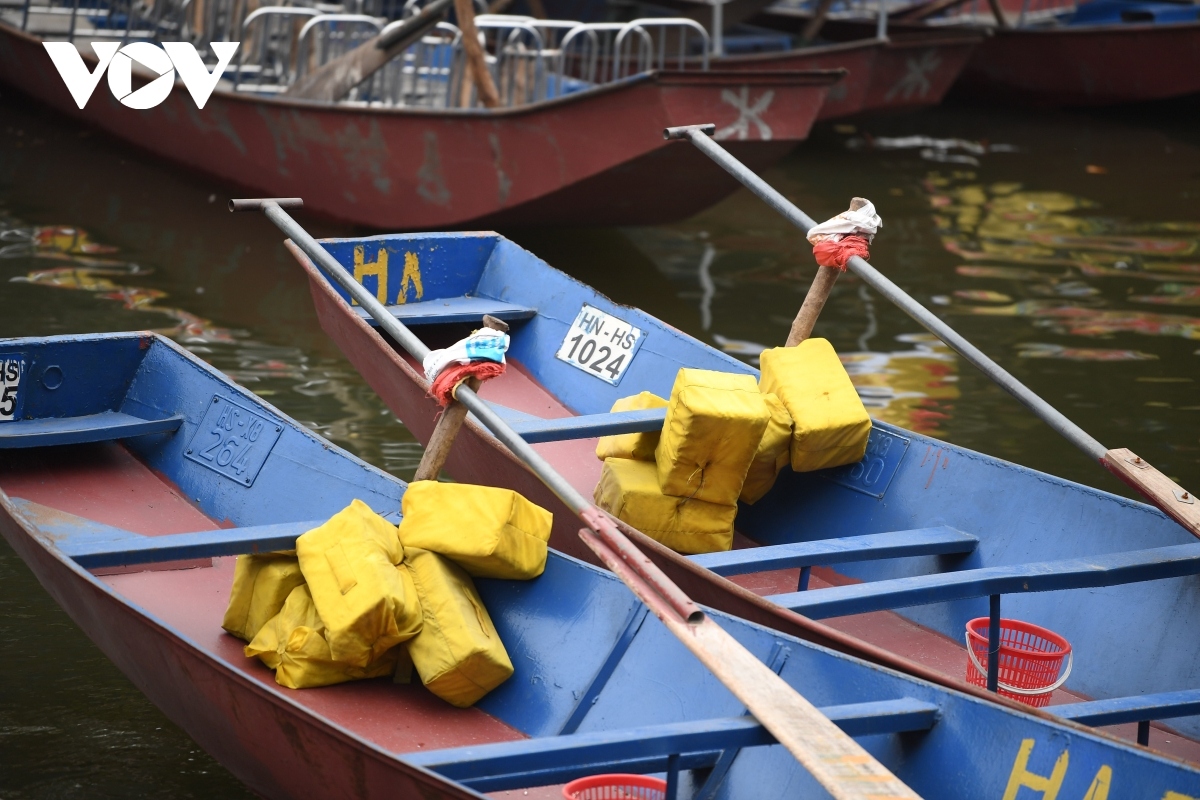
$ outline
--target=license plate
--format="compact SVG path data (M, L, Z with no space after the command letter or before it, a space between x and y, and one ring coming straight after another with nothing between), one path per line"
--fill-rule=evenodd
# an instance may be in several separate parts
M0 354L0 422L12 421L19 418L22 397L21 384L27 372L24 354Z
M187 447L185 457L245 486L251 486L281 434L282 425L220 396L214 396L196 433Z
M645 336L642 330L589 305L584 305L569 330L556 355L558 359L610 384L617 385L635 356Z

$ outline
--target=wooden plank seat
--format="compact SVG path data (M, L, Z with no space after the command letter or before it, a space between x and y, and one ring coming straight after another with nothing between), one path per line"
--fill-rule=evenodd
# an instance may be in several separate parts
M680 756L675 765L679 770L713 767L722 751L776 743L774 738L754 717L743 716L558 736L406 754L405 760L462 782L477 791L488 792L562 783L580 777L601 772L659 773L667 769L670 756ZM938 706L908 697L892 700L824 707L820 711L851 736L927 731L937 722Z
M1100 555L1082 558L965 570L769 596L769 600L814 619L818 619L986 596L1108 586L1200 574L1200 542L1192 544Z
M39 528L52 538L59 551L86 569L105 568L294 549L296 537L322 524L326 520L315 520L151 536L144 536L130 531L100 523L20 498L13 497L12 501L20 513L36 522Z
M730 551L689 556L690 560L722 576L729 576L797 567L820 566L859 561L929 555L963 554L973 552L979 543L976 537L953 528L941 526L778 545L763 546Z
M465 323L481 323L484 315L489 315L508 322L526 320L537 315L536 309L484 297L460 296L461 297L443 298L387 306L388 311L408 326L419 325ZM376 322L363 308L355 306L354 311L372 326L377 326Z
M553 419L543 419L508 408L497 408L497 410L514 431L529 443L537 443L590 438L608 435L662 430L665 419L665 409L657 409L577 416Z
M0 423L0 449L29 448L108 441L152 434L175 432L183 422L182 416L176 415L164 419L152 420L114 411L108 411L84 416L20 420Z
M1063 718L1091 726L1102 726L1200 715L1200 689L1178 691L1074 703L1050 707L1049 712Z

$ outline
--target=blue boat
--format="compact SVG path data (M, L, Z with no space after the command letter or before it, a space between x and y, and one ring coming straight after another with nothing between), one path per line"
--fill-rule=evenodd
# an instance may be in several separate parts
M530 797L562 796L556 786L576 777L614 771L669 774L680 797L823 796L802 768L610 573L552 551L544 575L530 582L479 580L477 585L516 668L514 676L471 709L452 709L417 685L396 685L386 678L296 692L276 685L269 670L242 654L242 643L220 630L235 554L291 548L297 536L357 498L394 520L405 485L323 440L163 337L148 332L0 340L8 420L0 422L0 531L63 609L162 711L256 793L270 798L483 797L480 793L528 787ZM717 611L719 624L924 798L1041 796L1181 800L1200 795L1200 772L1188 765L1068 722L1025 713L885 669Z
M1073 645L1074 670L1053 703L1088 704L1049 710L1099 725L1130 723L1122 734L1146 742L1157 719L1152 745L1169 747L1199 763L1200 707L1200 542L1155 508L876 421L863 463L800 475L785 469L767 497L738 511L736 530L745 537L732 552L684 557L643 536L634 539L691 597L727 613L963 691L984 692L965 683L964 625L979 617L1020 619L1057 631ZM433 346L455 340L487 314L510 321L512 368L482 388L521 435L588 497L600 475L595 436L661 428L664 411L608 413L615 400L647 390L666 397L681 366L757 375L755 370L638 310L613 302L494 233L376 236L323 242L336 261L391 304L387 309ZM320 324L419 440L427 442L438 409L419 370L292 243L288 245L308 272ZM445 467L456 480L512 487L556 513L554 547L586 561L573 516L483 427L468 420ZM564 358L584 316L638 336L613 375L614 356L594 370L604 351L597 347L584 370ZM405 265L367 273L362 264Z

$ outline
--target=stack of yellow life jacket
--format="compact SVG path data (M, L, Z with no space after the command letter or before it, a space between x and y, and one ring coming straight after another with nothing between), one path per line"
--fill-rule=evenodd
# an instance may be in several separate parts
M782 467L790 462L794 470L803 472L857 462L863 457L872 423L832 346L824 339L808 339L797 346L763 351L761 383L750 376L684 368L679 371L669 401L647 392L615 402L613 412L667 407L663 431L602 437L596 451L605 464L593 497L599 506L678 552L693 554L731 549L738 500L753 505L769 491Z
M453 705L468 707L509 677L514 669L469 575L527 580L541 574L546 562L552 515L509 490L425 481L411 484L402 501L403 521L398 529L357 499L321 526L297 538L296 552L239 556L223 628L248 642L244 652L276 670L276 682L290 688L305 688L393 674L404 683L414 666L426 687Z

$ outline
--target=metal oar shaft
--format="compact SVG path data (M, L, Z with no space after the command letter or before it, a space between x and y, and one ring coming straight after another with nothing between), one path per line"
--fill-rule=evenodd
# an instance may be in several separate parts
M885 297L1030 409L1040 418L1090 457L1102 463L1106 450L1103 445L1053 407L863 259L855 255L847 266L866 283ZM804 233L817 223L703 132L707 125L666 129L666 138L683 138L689 141Z

